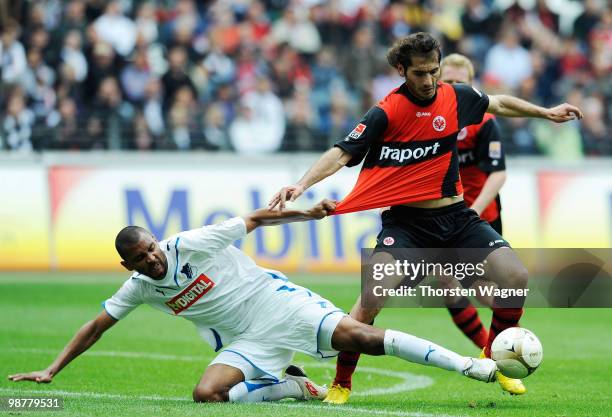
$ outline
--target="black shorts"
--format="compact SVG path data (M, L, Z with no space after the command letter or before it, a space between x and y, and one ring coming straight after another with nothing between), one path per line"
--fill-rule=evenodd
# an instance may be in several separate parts
M382 230L377 237L376 251L380 251L386 248L476 248L489 249L489 253L498 248L510 246L500 234L487 222L481 219L475 211L467 207L466 203L462 201L445 207L432 209L419 208L404 206L395 206L382 213Z
M502 227L502 223L501 216L498 216L496 219L490 222L489 223L494 230L500 235L503 235Z

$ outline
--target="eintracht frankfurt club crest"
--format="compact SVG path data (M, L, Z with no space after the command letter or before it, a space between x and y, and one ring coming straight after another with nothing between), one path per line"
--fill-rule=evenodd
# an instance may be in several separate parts
M446 121L444 117L442 116L436 116L433 120L432 124L433 124L434 131L435 130L439 132L443 131L446 127Z

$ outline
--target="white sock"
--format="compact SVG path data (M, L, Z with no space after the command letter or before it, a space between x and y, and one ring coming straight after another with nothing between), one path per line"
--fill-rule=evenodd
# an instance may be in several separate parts
M453 371L462 372L466 366L469 359L434 343L408 334L392 330L386 330L384 338L384 349L386 355L395 356L408 361L424 365L433 366L444 369Z
M297 382L290 380L282 380L277 382L261 380L250 380L238 384L232 387L229 392L229 402L252 402L275 401L287 398L303 399L304 395Z

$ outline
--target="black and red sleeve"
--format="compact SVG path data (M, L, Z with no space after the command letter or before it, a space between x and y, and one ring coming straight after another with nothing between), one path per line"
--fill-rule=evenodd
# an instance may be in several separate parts
M357 165L362 161L368 152L372 145L378 143L383 136L388 124L388 119L386 113L380 107L374 106L368 111L358 123L356 127L344 138L340 140L334 145L342 149L352 155L351 160L345 165L349 167Z
M484 123L480 128L477 134L476 143L476 149L478 164L479 168L486 172L505 171L505 154L502 142L500 129L495 119L491 118Z
M458 126L460 131L464 127L481 123L484 115L488 109L489 103L489 99L486 94L471 86L466 84L454 84L453 87L456 93L457 105Z

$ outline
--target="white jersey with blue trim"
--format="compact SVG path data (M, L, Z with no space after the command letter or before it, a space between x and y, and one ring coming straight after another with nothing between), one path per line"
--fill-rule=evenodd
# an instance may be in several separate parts
M157 280L135 272L112 297L104 302L104 307L109 315L120 320L140 304L147 304L170 315L180 316L193 322L198 328L201 335L217 350L221 347L221 339L225 346L247 330L261 302L259 294L274 291L287 279L279 273L266 270L256 265L254 261L231 243L246 236L246 225L240 216L217 224L179 233L159 243L168 261L167 275L162 279Z

